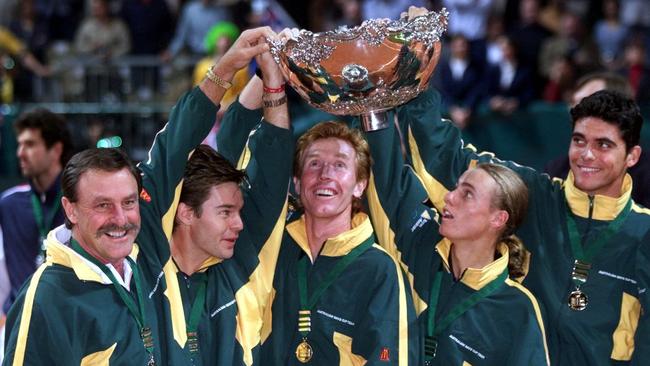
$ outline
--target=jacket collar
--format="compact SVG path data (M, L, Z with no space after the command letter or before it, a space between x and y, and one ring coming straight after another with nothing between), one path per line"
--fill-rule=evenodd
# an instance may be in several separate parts
M507 245L503 243L499 243L497 246L497 250L500 254L499 258L482 268L467 268L461 275L460 281L469 287L477 291L488 284L502 273L508 267L509 257L509 250ZM436 246L436 251L440 256L446 270L450 273L451 269L449 261L452 243L449 239L443 238Z
M327 239L321 251L320 255L331 257L338 257L346 255L353 249L364 242L367 238L373 234L372 226L367 215L363 213L357 213L352 219L351 224L352 228L332 238ZM313 264L314 260L312 257L307 238L304 214L299 219L287 225L287 231L289 234L309 257Z
M56 199L58 194L61 189L61 177L62 173L60 173L55 180L50 186L46 188L45 192L39 192L36 188L31 178L28 183L33 193L37 195L40 200L42 195L45 195L45 202L51 202Z
M58 264L72 269L79 280L96 282L108 285L112 283L108 277L95 265L84 258L64 243L69 242L72 232L63 225L51 230L46 240L46 246L47 254L46 263L51 264ZM139 247L135 243L129 256L136 262L139 251ZM128 290L128 285L131 272L129 262L125 260L124 265L128 281L124 281Z
M625 174L620 196L616 198L600 195L595 195L593 199L593 214L592 218L596 220L606 221L610 221L617 217L620 212L622 211L631 195L632 187L632 180L629 174ZM566 200L573 213L580 217L587 218L589 215L589 198L588 194L580 190L575 186L573 173L569 172L567 179L564 184L564 192Z

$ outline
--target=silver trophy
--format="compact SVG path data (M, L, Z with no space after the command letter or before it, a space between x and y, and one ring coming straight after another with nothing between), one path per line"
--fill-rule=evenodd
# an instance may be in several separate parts
M388 127L386 111L409 101L425 89L439 59L441 48L440 37L447 27L448 12L443 8L440 12L430 12L412 19L402 18L398 20L380 19L366 20L359 26L353 28L341 27L336 30L318 33L302 30L286 41L271 41L271 52L288 82L311 106L335 115L359 115L366 132Z

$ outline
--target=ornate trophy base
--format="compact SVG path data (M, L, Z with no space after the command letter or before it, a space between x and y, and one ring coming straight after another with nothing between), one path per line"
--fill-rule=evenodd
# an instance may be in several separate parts
M386 112L382 111L383 112L371 112L364 114L360 116L361 120L361 124L364 131L369 132L384 129L389 127L388 116Z

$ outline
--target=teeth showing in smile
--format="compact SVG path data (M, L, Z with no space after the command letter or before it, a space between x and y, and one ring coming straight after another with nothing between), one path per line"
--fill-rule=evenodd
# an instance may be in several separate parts
M334 195L334 191L327 189L320 189L316 190L316 195L321 196L328 196L326 197L332 196Z
M580 170L586 173L594 173L599 171L601 169L596 168L586 167L580 167Z
M446 219L453 219L454 216L447 210L445 209L443 209L442 213L442 217Z
M128 231L121 231L117 232L108 232L105 234L113 238L120 238L125 236L127 232Z

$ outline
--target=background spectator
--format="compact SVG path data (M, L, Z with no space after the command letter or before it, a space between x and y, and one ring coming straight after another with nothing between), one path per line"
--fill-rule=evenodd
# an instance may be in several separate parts
M128 29L125 23L120 19L112 16L109 6L109 0L91 0L91 4L90 15L84 19L75 37L75 48L79 53L98 57L104 59L121 56L127 53L130 49L130 37Z
M567 12L562 15L562 25L560 33L546 40L542 46L539 63L541 75L546 78L550 77L551 68L555 61L564 57L570 57L581 72L593 71L597 67L598 57L598 52L597 47L586 32L580 17L576 13Z
M163 61L169 61L183 49L193 56L203 56L205 53L204 40L206 35L212 26L221 21L232 21L231 12L227 6L221 5L218 1L206 0L191 0L184 5L180 19L175 31L173 38L167 49L162 54Z
M448 59L442 59L437 68L435 80L437 89L439 89L443 96L444 105L448 111L452 121L462 128L466 126L480 98L480 88L477 88L481 81L481 71L470 57L468 40L461 34L452 36L450 43L450 55Z
M533 70L537 70L540 51L542 45L545 40L551 36L551 32L539 23L538 19L539 11L539 0L523 0L520 2L519 13L520 19L510 31L509 33L518 50L518 57L520 62L525 65L532 71L531 75L535 89L535 96L538 96L537 92L543 84L541 79Z
M625 76L632 90L632 94L638 103L643 104L650 102L650 70L648 67L646 60L646 55L643 43L638 40L632 40L625 49L624 54L624 64L620 71L621 74Z
M517 51L516 47L511 38L504 36L499 39L503 55L503 60L498 64L490 66L487 70L485 77L488 103L491 110L505 115L509 115L532 100L533 96L533 87L530 70L518 60Z
M600 61L605 67L611 70L615 69L618 60L622 53L625 41L628 35L628 28L621 23L619 13L619 0L603 0L603 10L604 18L596 22L594 28L594 37L600 52Z
M544 88L543 95L543 101L552 102L570 101L571 95L575 81L575 68L570 57L564 57L563 58L557 59L552 66L549 78Z

